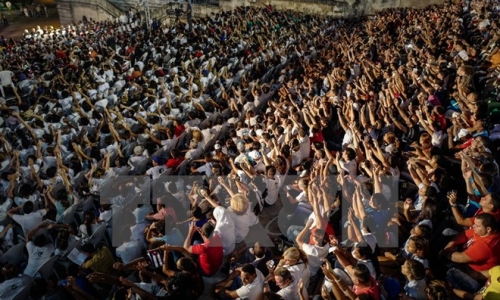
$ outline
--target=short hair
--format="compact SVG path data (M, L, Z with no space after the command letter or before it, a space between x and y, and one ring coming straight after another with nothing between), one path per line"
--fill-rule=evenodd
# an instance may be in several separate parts
M495 210L500 209L500 195L496 193L492 193L490 194L491 198L491 201L493 206Z
M211 223L207 222L202 226L201 230L204 236L208 238L209 237L211 236L214 230L214 226Z
M483 213L478 215L474 218L477 220L481 220L482 221L482 225L486 228L490 227L493 231L496 231L497 227L497 222L493 215L492 215L489 213Z
M370 272L366 265L362 264L359 264L353 267L353 273L362 283L366 283L370 282L370 278L371 278Z
M81 246L81 251L85 253L90 253L92 254L96 252L96 249L94 245L90 243L85 243L85 244Z
M388 202L385 196L381 193L374 193L372 196L373 200L376 204L381 205L384 207L386 207Z
M425 265L424 267L423 263L414 259L408 259L407 262L408 271L410 274L413 280L420 280L424 278L426 274Z
M33 212L34 206L33 202L32 201L28 201L24 203L23 207L23 211L25 214L29 214Z
M256 242L253 248L254 250L254 254L256 258L260 258L264 257L266 252L266 248L262 246L261 246L259 242Z
M356 157L356 153L353 149L349 148L345 148L347 149L343 150L347 152L348 159L351 160L355 159Z
M287 269L283 267L279 267L274 270L274 274L275 276L279 276L283 278L283 280L292 280L293 282L293 277L290 271Z
M243 264L241 271L247 273L251 275L256 275L256 269L254 265L252 264L245 264L244 266Z
M34 237L33 242L34 245L38 247L42 247L46 245L47 243L47 237L43 234L41 234Z

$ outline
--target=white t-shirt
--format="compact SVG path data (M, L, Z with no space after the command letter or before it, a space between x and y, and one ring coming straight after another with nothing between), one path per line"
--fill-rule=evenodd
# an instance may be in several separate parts
M45 216L47 210L43 209L30 213L31 214L20 215L16 215L18 214L13 215L13 220L20 224L22 228L25 235L31 230L43 222L42 218Z
M294 281L288 286L278 291L277 294L281 296L284 300L300 300L299 292L298 288L298 284Z
M351 130L349 128L345 133L342 144L342 146L346 146L352 143L353 141L353 135Z
M257 268L256 271L256 277L252 283L243 286L236 290L236 292L238 295L240 299L251 300L259 300L263 292L264 281L264 277L262 273Z
M341 169L345 171L350 175L355 176L357 172L357 162L354 160L349 161L339 160L339 164Z
M216 221L214 232L216 232L221 236L223 245L224 255L228 255L233 252L236 242L236 236L235 225L233 219L228 212L229 211L221 206L218 206L214 209L213 214L214 218Z
M267 178L263 179L266 185L266 187L268 191L267 197L265 198L265 202L270 205L272 205L276 202L279 195L280 181L279 177L275 175L275 179L271 179Z
M328 254L329 246L328 244L322 247L314 245L312 245L304 243L302 246L302 250L307 254L309 260L308 265L308 269L309 267L310 274L314 276L318 271L320 269L321 263L322 265L321 259L326 257Z
M247 213L240 215L236 214L230 207L226 211L230 216L233 220L235 228L236 236L236 243L239 243L243 241L247 236L249 232L249 217Z
M307 136L304 137L299 139L300 147L300 151L302 155L302 158L308 158L310 155L310 138Z
M7 280L0 284L0 299L5 300L22 299L26 299L30 290L26 288L31 285L33 281L32 277L25 275L20 275L16 277L8 280ZM19 295L25 295L23 297Z
M152 176L152 180L154 180L158 178L166 169L166 166L164 165L159 165L150 168L146 171L146 175L151 176Z
M293 277L295 282L300 282L300 280L302 280L306 288L309 284L310 276L310 271L302 261L292 266L285 265L284 267L288 270L289 270Z
M55 247L51 242L42 247L35 246L33 242L31 240L25 245L29 255L28 262L26 269L24 270L24 274L33 277L41 266L47 261L48 261L54 252Z
M432 145L436 147L441 148L443 142L445 138L445 136L443 132L441 131L436 131L438 132L433 132L431 140Z

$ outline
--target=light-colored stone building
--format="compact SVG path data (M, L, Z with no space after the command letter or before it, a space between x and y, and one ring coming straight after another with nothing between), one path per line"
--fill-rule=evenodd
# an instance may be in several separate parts
M223 10L232 9L239 6L260 6L264 4L270 4L278 9L291 9L306 13L327 15L337 17L343 17L369 15L386 8L404 7L423 8L429 5L442 4L449 0L335 0L329 1L307 0L291 0L293 1L281 0L266 1L258 0L219 0L217 5L211 4L193 4L193 13L194 17L202 17L218 11L222 8ZM62 24L67 24L80 21L84 16L98 21L116 19L122 12L127 11L131 8L142 10L144 7L139 5L139 1L129 0L57 0L57 5ZM170 8L183 6L182 2L159 0L148 0L152 17L157 17L167 20L167 10Z

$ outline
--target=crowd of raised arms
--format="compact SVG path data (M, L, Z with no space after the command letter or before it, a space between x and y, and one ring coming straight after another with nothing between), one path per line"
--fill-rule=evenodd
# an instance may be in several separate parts
M0 299L234 299L259 300L350 299L393 300L500 299L500 181L498 164L500 141L500 40L500 1L474 0L417 10L405 8L383 10L365 18L342 20L276 9L271 6L241 7L193 20L192 28L179 21L168 27L155 19L148 30L142 15L130 11L114 21L96 22L90 19L58 29L38 27L19 40L0 37L0 79L2 83L0 105ZM279 226L280 236L265 229Z

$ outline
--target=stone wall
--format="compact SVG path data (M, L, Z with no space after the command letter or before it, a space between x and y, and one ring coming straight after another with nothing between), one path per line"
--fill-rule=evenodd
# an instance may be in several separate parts
M62 25L66 25L71 23L75 23L82 20L83 17L91 18L98 21L111 20L119 16L121 9L117 7L112 3L106 0L57 0L57 7L60 19Z
M369 15L386 8L403 7L424 8L429 5L442 4L447 0L334 0L327 2L323 2L316 0L298 0L294 1L278 0L219 0L219 6L225 10L230 10L240 6L261 6L264 4L270 4L279 9L290 9L310 14L315 14L328 15L336 17L347 17L354 16ZM66 24L79 21L84 15L91 19L104 20L119 16L119 10L127 10L132 7L137 7L138 0L92 0L88 1L82 0L58 0L58 9L62 24ZM193 17L203 17L209 15L213 12L219 11L219 7L211 5L207 5L193 4ZM162 0L148 0L152 13L156 10L165 10L165 6L168 1ZM179 1L171 1L169 2L179 3Z

